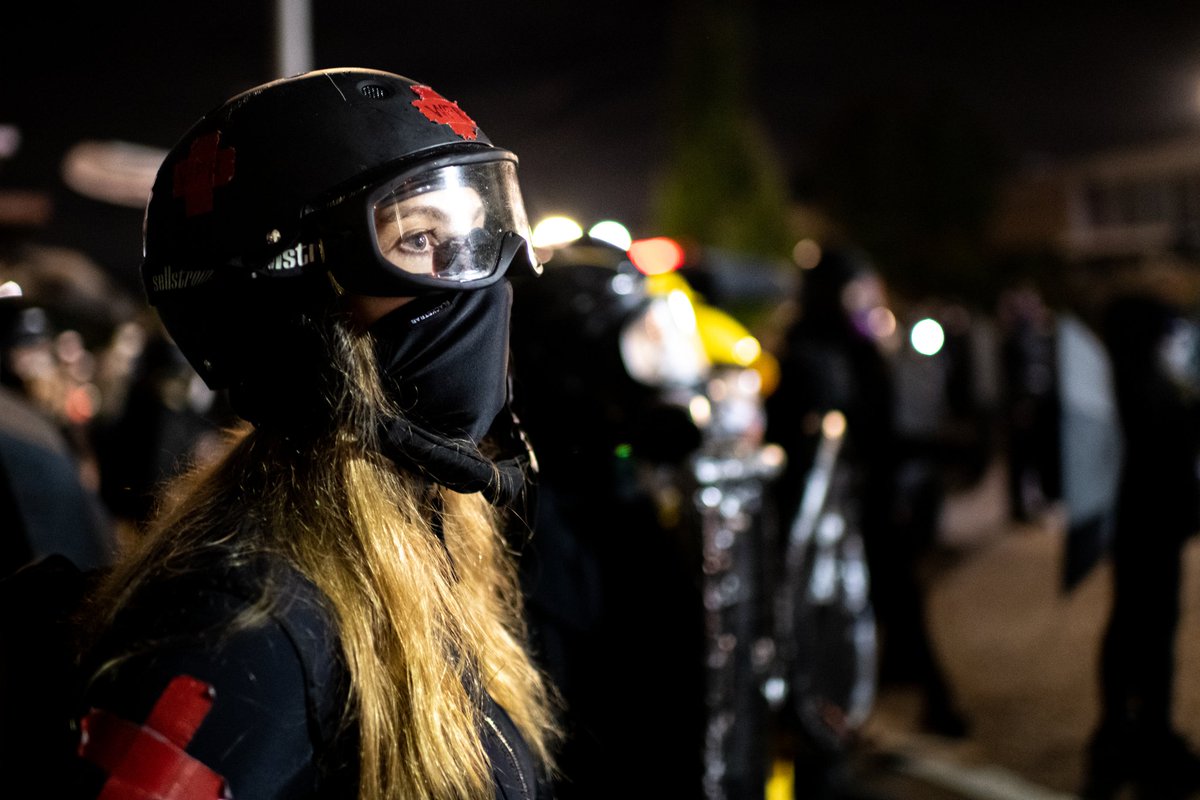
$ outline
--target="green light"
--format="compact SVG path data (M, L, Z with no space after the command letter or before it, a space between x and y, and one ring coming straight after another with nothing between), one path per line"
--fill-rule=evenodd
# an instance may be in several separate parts
M617 446L614 450L616 457L620 459L627 459L631 457L632 453L632 445L625 443Z

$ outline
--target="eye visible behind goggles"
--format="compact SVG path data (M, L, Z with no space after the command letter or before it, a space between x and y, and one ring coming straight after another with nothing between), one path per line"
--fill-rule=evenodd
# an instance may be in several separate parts
M500 279L513 262L524 262L537 273L541 271L530 245L531 235L518 184L514 159L491 156L491 160L446 163L400 174L355 197L347 198L327 212L334 224L343 227L344 256L331 258L337 279L347 290L378 296L400 296L438 291L482 288Z

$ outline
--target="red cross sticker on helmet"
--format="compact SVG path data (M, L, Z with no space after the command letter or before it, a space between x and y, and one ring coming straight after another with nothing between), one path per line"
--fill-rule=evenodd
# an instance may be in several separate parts
M235 153L233 148L219 148L220 131L213 131L194 140L190 147L188 157L175 165L173 175L173 195L184 199L185 215L189 217L213 211L214 188L230 183L234 175Z
M456 103L445 98L427 85L411 85L412 90L420 97L412 103L427 119L436 123L449 125L452 130L461 137L468 140L476 140L478 133L478 126Z

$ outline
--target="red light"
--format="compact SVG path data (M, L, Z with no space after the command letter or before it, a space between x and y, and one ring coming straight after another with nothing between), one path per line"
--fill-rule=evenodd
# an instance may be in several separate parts
M683 265L685 258L684 250L681 245L672 239L664 236L633 241L628 250L629 259L639 271L646 275L657 275L667 273L677 269Z
M87 387L79 386L68 391L64 400L63 410L69 421L75 424L83 424L95 417L96 405Z

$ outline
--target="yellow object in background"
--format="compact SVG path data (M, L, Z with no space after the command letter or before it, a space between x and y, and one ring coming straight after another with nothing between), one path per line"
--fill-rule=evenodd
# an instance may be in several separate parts
M779 365L774 356L764 350L759 342L744 325L722 309L707 304L678 271L646 276L647 293L658 296L681 290L689 299L695 311L698 332L710 361L715 365L751 368L759 373L762 385L761 394L765 397L775 391L779 381Z
M765 794L765 800L794 800L794 764L788 760L777 759L773 762L772 771L767 783Z

